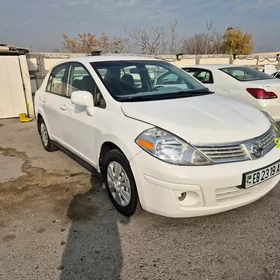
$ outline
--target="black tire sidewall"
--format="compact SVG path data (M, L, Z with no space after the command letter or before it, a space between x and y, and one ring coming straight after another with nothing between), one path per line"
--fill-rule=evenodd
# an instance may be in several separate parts
M128 161L122 153L118 150L112 150L105 155L104 160L104 171L103 173L105 185L109 196L113 204L117 210L121 213L126 216L130 216L134 214L137 208L138 202L138 195L136 186L133 174ZM122 167L125 171L128 177L131 189L131 198L130 203L126 206L124 207L118 204L113 197L108 186L107 173L108 165L113 161L118 162Z

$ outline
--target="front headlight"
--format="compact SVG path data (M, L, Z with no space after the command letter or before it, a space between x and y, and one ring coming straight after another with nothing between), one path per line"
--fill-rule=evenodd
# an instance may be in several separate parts
M278 135L280 135L280 129L277 123L267 112L263 111L262 112L269 120L271 124L275 130Z
M153 128L145 131L137 137L136 142L141 148L150 154L163 161L169 163L177 165L209 165L213 163L209 160L202 154L189 144L188 144L176 136L170 133L159 128Z

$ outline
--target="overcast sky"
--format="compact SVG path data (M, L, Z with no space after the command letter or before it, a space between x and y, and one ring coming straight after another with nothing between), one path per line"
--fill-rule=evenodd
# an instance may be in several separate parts
M255 51L280 51L280 26L279 22L280 6L280 0L0 0L0 43L9 43L28 47L31 46L39 51L51 51L55 48L62 48L62 32L72 37L79 32L89 32L100 35L103 31L110 36L125 36L124 28L145 27L168 26L169 21L178 19L178 34L183 37L206 31L205 20L214 20L217 31L222 32L229 26L238 27L253 33L255 45Z

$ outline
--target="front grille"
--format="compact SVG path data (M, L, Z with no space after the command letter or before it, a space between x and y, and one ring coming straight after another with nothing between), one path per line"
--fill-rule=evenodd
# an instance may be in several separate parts
M272 149L275 145L274 140L275 136L276 136L273 128L271 127L266 133L259 137L259 140L265 152L266 153Z
M232 162L243 161L253 159L250 154L250 146L254 143L258 143L262 146L263 150L263 156L271 150L275 146L274 139L276 135L272 126L267 132L260 136L252 139L239 142L230 143L226 144L220 144L198 145L193 145L210 160L215 164L220 163L227 163Z
M196 147L197 149L205 155L214 163L221 163L226 162L241 161L250 159L250 158L245 148L241 145L222 145L218 146L215 145L211 146Z

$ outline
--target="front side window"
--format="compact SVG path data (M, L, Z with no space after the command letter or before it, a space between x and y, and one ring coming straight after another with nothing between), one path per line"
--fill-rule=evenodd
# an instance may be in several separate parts
M180 69L169 63L163 61L145 60L129 60L125 61L110 61L96 62L90 63L111 95L118 101L124 102L135 101L157 100L161 99L178 98L196 96L204 94L212 94L209 90L198 82L197 80L190 76Z
M69 73L67 81L67 97L71 97L72 92L77 91L88 91L92 93L94 96L98 90L96 85L92 77L88 71L86 70L84 66L78 63L71 63L69 69Z
M273 77L265 73L260 71L253 68L247 67L240 67L236 66L238 67L232 67L220 68L219 70L227 74L237 80L243 82L243 81L247 81L262 80L273 79Z
M129 67L124 67L121 72L121 79L122 81L133 82L135 88L142 88L142 82L141 77L139 72L135 66L127 66Z
M60 95L65 95L65 74L67 66L67 64L63 64L54 68L51 73L49 79L46 90L49 92Z

